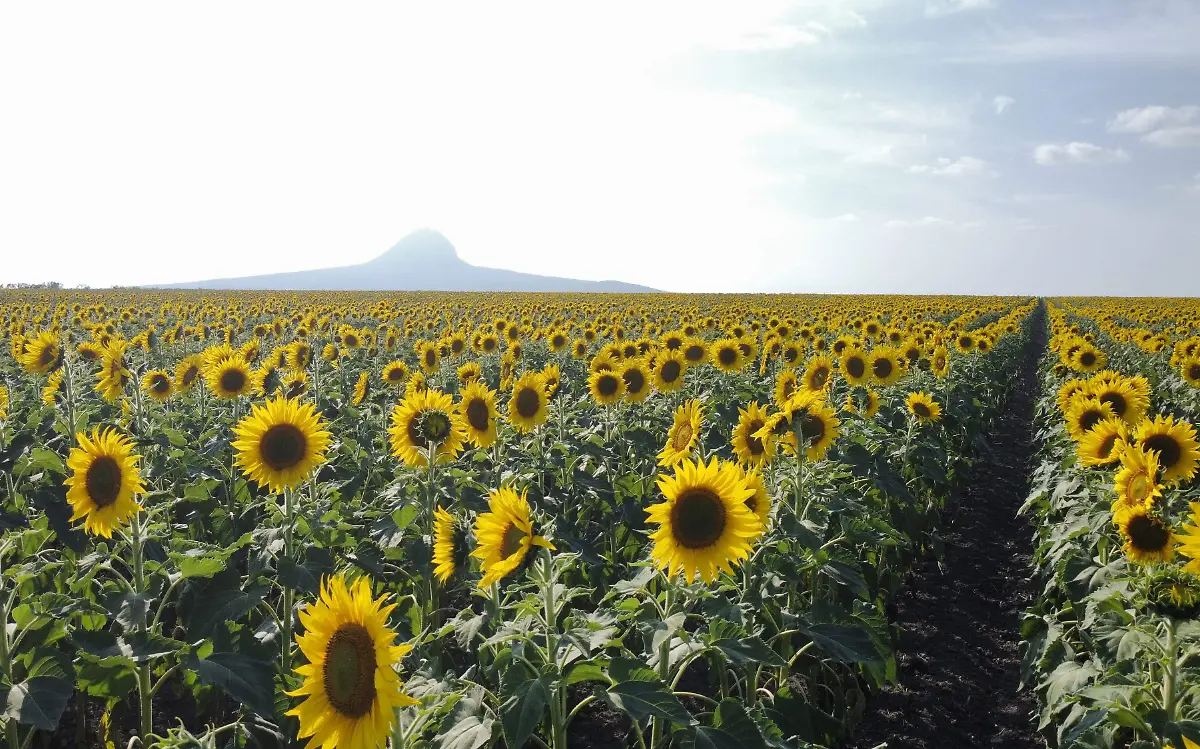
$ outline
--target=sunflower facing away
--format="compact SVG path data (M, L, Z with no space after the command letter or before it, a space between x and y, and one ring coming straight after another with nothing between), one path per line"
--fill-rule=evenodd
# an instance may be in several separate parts
M434 543L432 559L435 566L433 571L435 576L442 584L446 583L455 571L454 517L444 509L438 506L434 515Z
M531 520L527 494L524 490L519 494L509 487L503 487L489 492L489 511L481 514L477 518L474 530L476 548L470 555L481 560L484 575L477 585L481 588L488 587L519 568L534 545L553 550L554 546L546 539L536 534Z
M877 392L870 388L852 388L847 393L845 408L849 412L858 414L867 419L872 419L879 410L879 397Z
M387 619L395 605L385 605L386 595L375 599L365 578L360 578L347 587L343 575L324 581L318 601L299 610L298 616L305 632L295 640L309 662L295 669L304 680L300 688L286 694L306 699L286 714L299 718L298 738L309 738L307 749L376 749L384 745L392 730L396 709L414 704L415 700L402 693L403 683L395 667L412 648L408 644L394 645L396 633L387 626Z
M1151 507L1156 499L1161 496L1162 490L1158 477L1159 469L1157 453L1144 451L1136 446L1128 445L1121 450L1120 459L1121 467L1115 476L1114 487L1117 497L1112 507L1114 519L1114 523L1120 524L1121 517L1128 511L1142 507Z
M411 467L422 467L427 465L426 453L431 443L436 443L435 462L439 464L452 461L462 449L467 436L463 420L450 395L436 390L428 389L409 393L393 410L388 434L393 455Z
M471 380L462 391L459 408L464 420L468 438L478 447L485 449L494 444L497 438L497 424L499 416L496 404L496 393L478 380Z
M929 394L922 392L912 392L906 399L906 406L909 411L921 425L938 421L942 412L941 407Z
M689 583L698 577L707 583L715 579L720 571L732 572L732 564L748 558L753 540L762 533L762 523L756 513L747 506L747 501L755 496L755 489L751 488L742 469L734 463L714 458L707 464L685 460L675 466L673 475L660 477L658 485L665 501L647 508L648 522L659 526L649 537L654 543L651 556L657 566L672 575L681 573Z
M549 398L542 375L537 372L527 372L514 383L513 390L508 406L508 419L520 433L532 432L547 420L549 413Z
M1106 419L1099 423L1084 435L1077 445L1078 457L1083 464L1092 466L1107 465L1119 460L1124 445L1128 438L1128 430L1124 421L1117 419Z
M739 420L733 431L731 443L733 452L739 462L745 465L758 468L768 464L777 450L773 434L764 439L755 435L767 424L769 416L766 408L755 401L743 409L739 409Z
M1128 512L1122 517L1119 528L1124 541L1123 550L1129 561L1138 564L1151 564L1157 562L1170 562L1173 556L1176 539L1169 525L1149 512L1145 507L1138 507Z
M295 487L305 480L311 470L323 461L331 436L313 405L276 396L262 405L253 405L250 413L243 417L234 429L236 440L231 444L236 452L235 460L246 476L270 491L276 493Z
M90 534L110 538L115 527L121 526L143 508L133 499L135 495L143 493L144 487L137 464L141 457L133 453L133 443L110 427L102 433L94 428L90 437L80 432L76 436L79 447L72 448L66 464L73 472L64 482L68 489L66 498L73 508L72 520L84 519L84 529Z
M699 442L704 410L703 404L698 399L690 399L678 407L675 412L672 425L668 433L666 443L658 455L658 466L675 465L691 455L692 450Z
M1189 423L1182 420L1176 421L1173 416L1160 416L1143 421L1136 431L1135 441L1143 450L1157 452L1162 474L1161 479L1166 486L1179 485L1191 480L1196 474L1200 459L1200 444L1197 440L1196 429Z

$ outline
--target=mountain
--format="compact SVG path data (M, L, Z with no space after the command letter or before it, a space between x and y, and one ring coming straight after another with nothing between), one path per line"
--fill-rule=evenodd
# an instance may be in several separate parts
M452 244L440 233L427 229L410 233L382 255L362 264L322 269L162 285L157 288L269 290L387 290L570 292L607 292L611 293L654 292L652 288L615 281L588 281L530 274L472 265L459 258Z

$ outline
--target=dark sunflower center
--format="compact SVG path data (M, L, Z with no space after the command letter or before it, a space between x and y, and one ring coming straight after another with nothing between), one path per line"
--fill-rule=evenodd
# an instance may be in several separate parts
M846 361L845 366L847 374L853 378L860 378L865 374L866 368L865 361L859 357L851 357Z
M372 638L364 626L357 623L347 623L341 625L333 634L326 648L323 670L323 685L329 703L340 715L352 718L361 718L369 713L376 697L375 678L377 660Z
M1101 402L1109 404L1117 416L1123 416L1127 407L1127 401L1123 395L1114 391L1109 391L1102 394L1099 398Z
M970 336L961 336L959 339L959 345L963 348L969 348L972 346L973 340Z
M795 384L790 378L784 380L782 384L781 393L785 401L791 398L791 397L795 392Z
M1099 458L1106 459L1109 457L1115 445L1119 435L1114 432L1105 437L1096 450Z
M681 365L676 360L669 360L663 364L660 372L662 380L667 383L672 383L678 379L681 373Z
M516 410L521 417L529 419L536 416L540 408L540 399L538 393L531 387L525 387L517 394L516 401Z
M1096 358L1095 354L1090 351L1080 354L1080 363L1087 368L1095 364Z
M399 367L395 367L388 370L387 375L388 382L398 382L402 380L404 375L403 371Z
M181 379L182 384L186 386L191 385L199 373L199 368L194 365L190 365L184 373Z
M85 478L86 489L89 497L99 508L103 508L115 502L119 495L121 485L122 473L121 468L115 459L109 456L100 456L95 459L88 469Z
M1149 516L1140 514L1133 517L1126 526L1126 531L1133 546L1142 552L1158 552L1163 550L1167 545L1170 539L1169 531L1161 522Z
M761 439L754 435L765 426L765 422L759 419L755 419L750 422L748 426L746 444L751 454L755 456L761 455L764 451L765 447Z
M726 510L719 496L708 488L692 488L684 491L676 500L671 512L672 533L675 541L681 546L688 549L702 549L711 547L721 538L726 526Z
M271 426L262 436L260 450L263 462L276 471L286 470L293 467L302 461L306 453L307 439L302 430L294 424L284 423Z
M935 368L940 369L944 368L946 365L946 360L943 356L939 356L934 359L934 364Z
M823 389L829 378L830 372L828 368L822 366L813 371L810 376L810 384L812 389L817 390Z
M489 426L489 410L485 401L481 398L474 398L467 404L466 411L467 420L471 427L477 431L484 432L488 430Z
M922 418L927 418L931 416L931 410L924 402L915 402L913 405L913 412L918 416Z
M826 427L825 422L818 416L809 413L805 413L800 420L800 433L801 439L811 445L817 445L825 435Z
M170 382L166 376L159 374L152 379L151 390L157 394L162 394L168 392L170 388Z
M887 358L881 358L874 361L872 365L873 374L880 379L885 379L891 376L894 370L894 366L891 360Z
M505 529L502 539L500 551L502 558L507 558L520 551L524 539L526 535L521 529L514 524L509 524Z
M246 374L238 369L232 368L224 371L221 375L219 382L222 391L230 393L238 393L245 387L246 381Z
M1097 410L1088 410L1083 413L1079 421L1079 425L1082 431L1089 431L1104 418L1104 412Z
M679 348L682 344L682 340L677 337L669 337L666 341L666 347L670 350L674 350Z
M1196 380L1200 379L1200 363L1194 363L1189 366L1188 371L1188 375L1190 379Z
M552 340L552 345L556 348L561 348L566 342L564 337L560 335L555 335Z
M646 380L644 373L639 369L635 368L624 371L622 375L625 382L627 391L631 394L635 395L641 392L645 386Z
M597 390L599 394L605 397L609 397L613 395L618 391L620 381L615 375L607 374L600 377L597 382Z
M720 363L726 366L731 366L736 363L738 355L737 349L726 347L719 350L718 359Z
M687 360L691 362L698 362L704 356L704 347L697 344L693 344L685 349L684 355Z
M359 342L357 337L353 335L347 335L344 340L345 346L353 348L359 346Z
M428 410L423 413L420 422L420 428L422 435L426 442L442 443L449 437L452 426L451 421L448 415L438 410Z
M694 434L694 431L690 423L682 423L675 430L671 440L671 446L677 451L685 449L690 442Z
M50 365L57 359L58 347L52 345L44 348L38 360L39 365L43 367Z
M1143 443L1143 449L1147 451L1156 451L1159 455L1159 464L1165 470L1172 468L1180 459L1182 455L1182 449L1178 442L1169 434L1156 434L1147 438Z

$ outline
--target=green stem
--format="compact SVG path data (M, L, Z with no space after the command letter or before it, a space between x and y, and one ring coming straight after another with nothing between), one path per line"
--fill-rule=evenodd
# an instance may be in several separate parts
M139 737L143 746L147 746L152 729L153 694L151 680L151 667L148 660L137 667L137 680L140 702L140 728ZM145 595L146 585L144 566L142 512L137 512L132 519L131 542L133 561L133 584L137 595ZM141 629L145 630L146 625L142 623Z
M11 684L13 680L8 637L8 604L0 609L0 674L5 682ZM19 749L19 739L16 719L10 718L5 721L6 733L10 749Z
M282 630L281 655L282 676L286 679L291 670L292 636L294 593L288 585L284 584L281 618ZM284 492L284 555L287 560L294 562L294 530L295 522L294 491L288 487Z
M1167 658L1163 684L1163 703L1168 719L1172 721L1176 720L1177 702L1178 697L1176 685L1178 676L1179 659L1175 620L1169 616L1166 620L1167 640L1166 650Z

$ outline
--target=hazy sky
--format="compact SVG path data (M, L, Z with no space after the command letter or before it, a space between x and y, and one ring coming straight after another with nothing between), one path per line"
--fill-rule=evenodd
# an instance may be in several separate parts
M418 226L440 229L471 263L583 278L614 278L679 291L767 291L1200 294L1200 0L863 0L608 2L357 3L4 3L0 16L0 282L55 279L72 284L153 283L328 266L367 260Z

